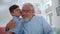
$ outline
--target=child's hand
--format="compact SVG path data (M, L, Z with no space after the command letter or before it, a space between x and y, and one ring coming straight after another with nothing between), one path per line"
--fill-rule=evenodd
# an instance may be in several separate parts
M14 34L11 32L7 33L10 34Z

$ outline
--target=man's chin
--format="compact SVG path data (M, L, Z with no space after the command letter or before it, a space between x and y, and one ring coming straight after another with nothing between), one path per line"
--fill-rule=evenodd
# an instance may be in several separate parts
M25 21L29 21L29 19L27 18L25 19L23 20Z
M25 20L29 18L23 18Z

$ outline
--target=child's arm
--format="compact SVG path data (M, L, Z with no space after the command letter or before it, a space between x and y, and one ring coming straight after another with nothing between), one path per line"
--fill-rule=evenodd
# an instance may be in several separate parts
M6 26L6 31L7 31L11 28L15 27L15 24L13 20L11 20Z
M8 34L17 34L13 32L12 32L8 32Z
M14 33L18 33L16 34L21 33L22 33L22 22L18 17L14 17L12 21L9 21L11 22L7 24L8 34L9 32L9 34L13 32ZM11 28L12 24L12 23L15 24L14 28ZM13 21L14 21L15 22L13 22Z
M10 34L14 34L11 32L7 33Z

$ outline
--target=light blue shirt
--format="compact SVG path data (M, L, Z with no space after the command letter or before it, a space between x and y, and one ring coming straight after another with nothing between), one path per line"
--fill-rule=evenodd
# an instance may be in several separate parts
M9 32L13 32L17 34L21 33L20 34L22 33L22 29L23 25L21 18L14 16L13 15L13 19L16 25L15 28L10 28Z
M35 16L33 16L28 22L24 22L24 30L23 34L54 34L54 32L52 28L43 17Z
M17 33L17 34L54 34L54 32L51 26L47 23L47 21L42 17L41 16L39 17L39 16L34 16L31 19L27 21L24 21L24 20L21 21L21 20L20 21L19 20L16 20L17 18L15 19L16 20L16 25L17 25L16 28L12 29L9 31ZM23 25L21 26L21 23L23 23ZM17 22L19 22L18 24ZM20 22L22 22L20 23ZM21 28L22 27L22 28Z

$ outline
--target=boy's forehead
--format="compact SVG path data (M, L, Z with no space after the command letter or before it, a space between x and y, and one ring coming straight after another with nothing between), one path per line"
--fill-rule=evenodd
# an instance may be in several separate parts
M20 8L16 8L15 10L22 10Z

